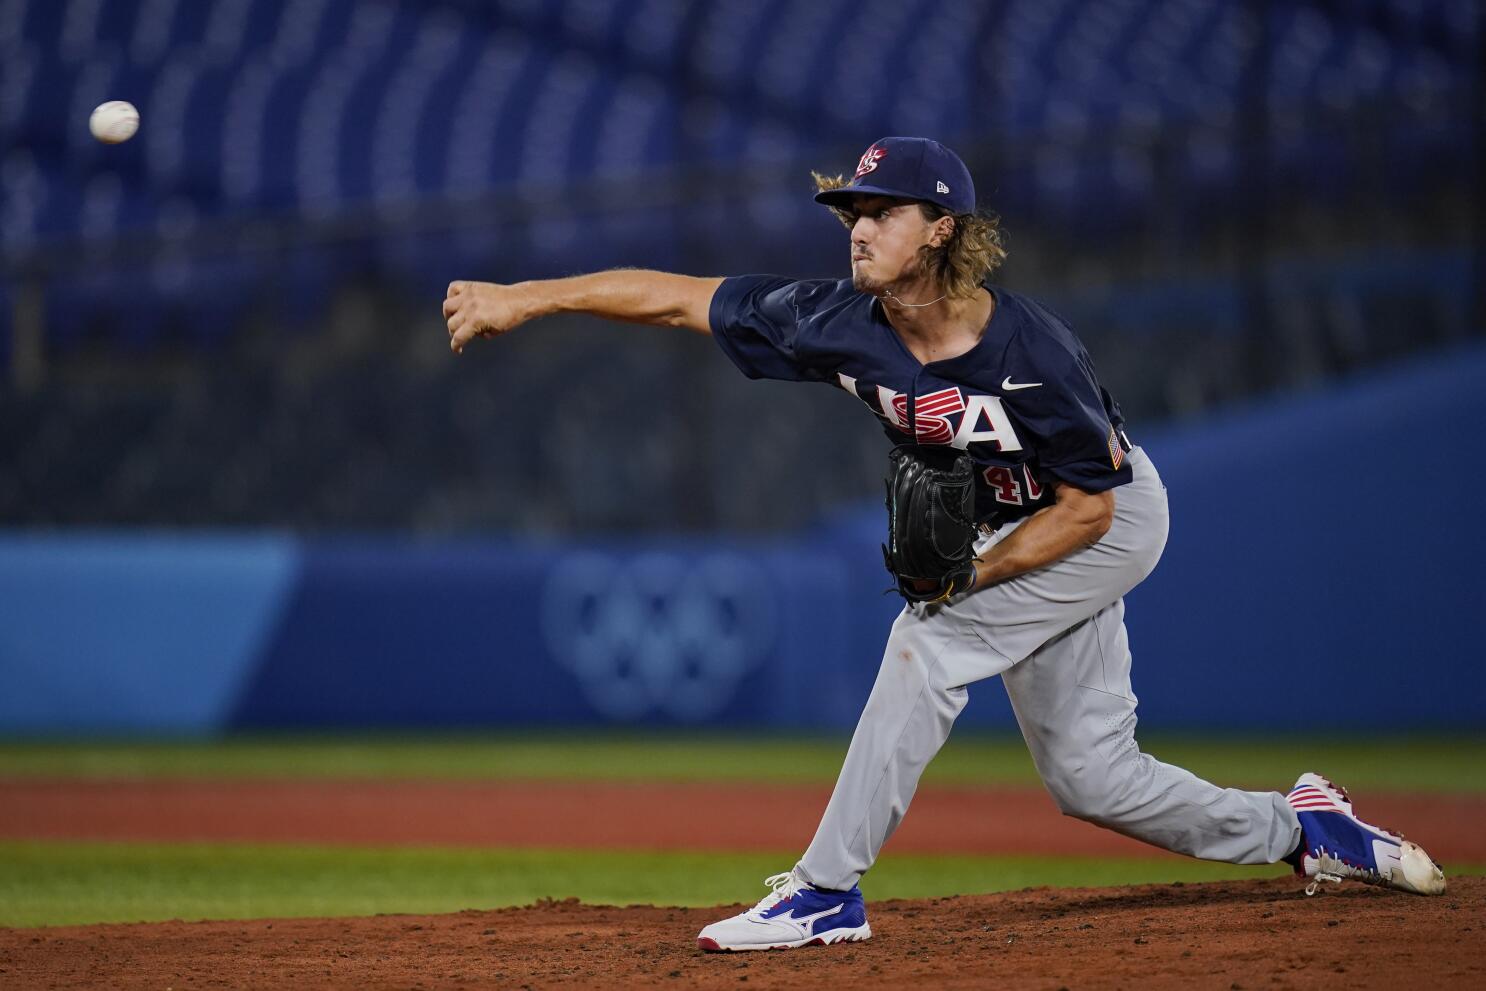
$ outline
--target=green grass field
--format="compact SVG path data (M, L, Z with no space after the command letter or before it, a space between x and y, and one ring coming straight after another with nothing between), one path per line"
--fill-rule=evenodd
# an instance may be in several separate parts
M543 850L380 849L226 844L115 844L25 840L0 842L0 926L27 926L151 920L425 913L525 904L541 898L577 897L590 903L704 905L751 900L762 894L761 878L786 866L799 851L739 855ZM210 743L0 743L0 778L313 778L681 780L831 782L845 748L843 740L734 739L713 736L611 737L585 739L516 737L320 738L243 738ZM1156 737L1143 742L1147 750L1223 783L1282 788L1305 768L1321 769L1355 789L1486 794L1486 739L1428 737L1344 741L1315 739L1217 740ZM1089 886L1275 876L1280 868L1245 868L1170 859L1100 859L1081 857L946 857L901 855L884 857L864 889L875 899L986 892L1042 885ZM928 785L1036 785L1036 776L1019 739L966 736L952 740L925 778ZM1450 865L1452 873L1486 873L1486 865Z
M299 846L107 844L0 842L0 925L23 926L141 921L453 912L528 904L542 898L578 897L588 903L700 906L755 900L766 893L762 879L789 866L791 854L652 853L554 850L349 849ZM1284 871L1182 861L1110 860L1082 857L967 857L906 855L884 858L864 889L874 899L923 897L1011 890L1040 885L1088 886L1274 876Z
M334 778L684 780L833 782L848 739L744 738L705 735L566 737L488 736L350 737L245 737L213 742L0 742L0 777ZM1216 781L1246 787L1284 788L1303 770L1320 770L1354 789L1486 793L1486 737L1417 736L1348 740L1320 737L1221 738L1142 735L1144 750ZM1021 738L966 735L952 738L928 770L924 783L946 785L1037 785L1039 781Z

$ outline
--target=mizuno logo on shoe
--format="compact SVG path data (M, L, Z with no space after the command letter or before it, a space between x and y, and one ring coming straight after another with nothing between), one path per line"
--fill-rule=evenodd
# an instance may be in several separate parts
M845 908L845 904L839 904L826 910L798 917L786 912L775 916L767 917L767 921L757 920L751 920L760 924L779 923L786 923L797 929L801 937L811 935L814 922L820 919L841 913Z

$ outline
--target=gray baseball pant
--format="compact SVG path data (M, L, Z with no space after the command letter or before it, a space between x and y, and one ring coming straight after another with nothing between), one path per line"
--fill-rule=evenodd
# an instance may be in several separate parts
M1209 860L1249 864L1277 863L1293 850L1301 838L1298 820L1282 794L1220 788L1141 752L1134 738L1136 701L1130 682L1131 657L1124 622L1123 596L1152 571L1164 547L1169 523L1165 489L1152 462L1138 447L1130 453L1133 481L1115 489L1115 516L1102 540L1048 567L938 605L909 604L893 625L879 672L818 831L796 869L811 884L830 889L850 889L869 868L903 818L924 769L943 744L968 698L967 685L1000 674L1037 770L1061 811L1166 849ZM1015 530L1013 523L977 545L982 551Z

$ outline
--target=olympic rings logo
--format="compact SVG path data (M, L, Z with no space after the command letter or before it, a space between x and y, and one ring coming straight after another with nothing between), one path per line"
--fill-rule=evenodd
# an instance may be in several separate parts
M774 608L763 574L737 554L711 554L696 560L669 553L649 552L625 560L597 553L574 554L560 561L550 574L542 599L541 627L551 654L576 676L586 700L602 715L616 721L635 721L658 711L684 721L701 721L721 711L735 696L739 683L758 665L773 634Z

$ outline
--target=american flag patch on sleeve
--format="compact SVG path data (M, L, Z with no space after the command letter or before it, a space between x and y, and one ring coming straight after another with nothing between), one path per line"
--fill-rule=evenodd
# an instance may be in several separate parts
M1120 442L1115 429L1111 426L1108 437L1108 445L1112 463L1114 469L1118 470L1123 461L1124 453L1124 449Z

